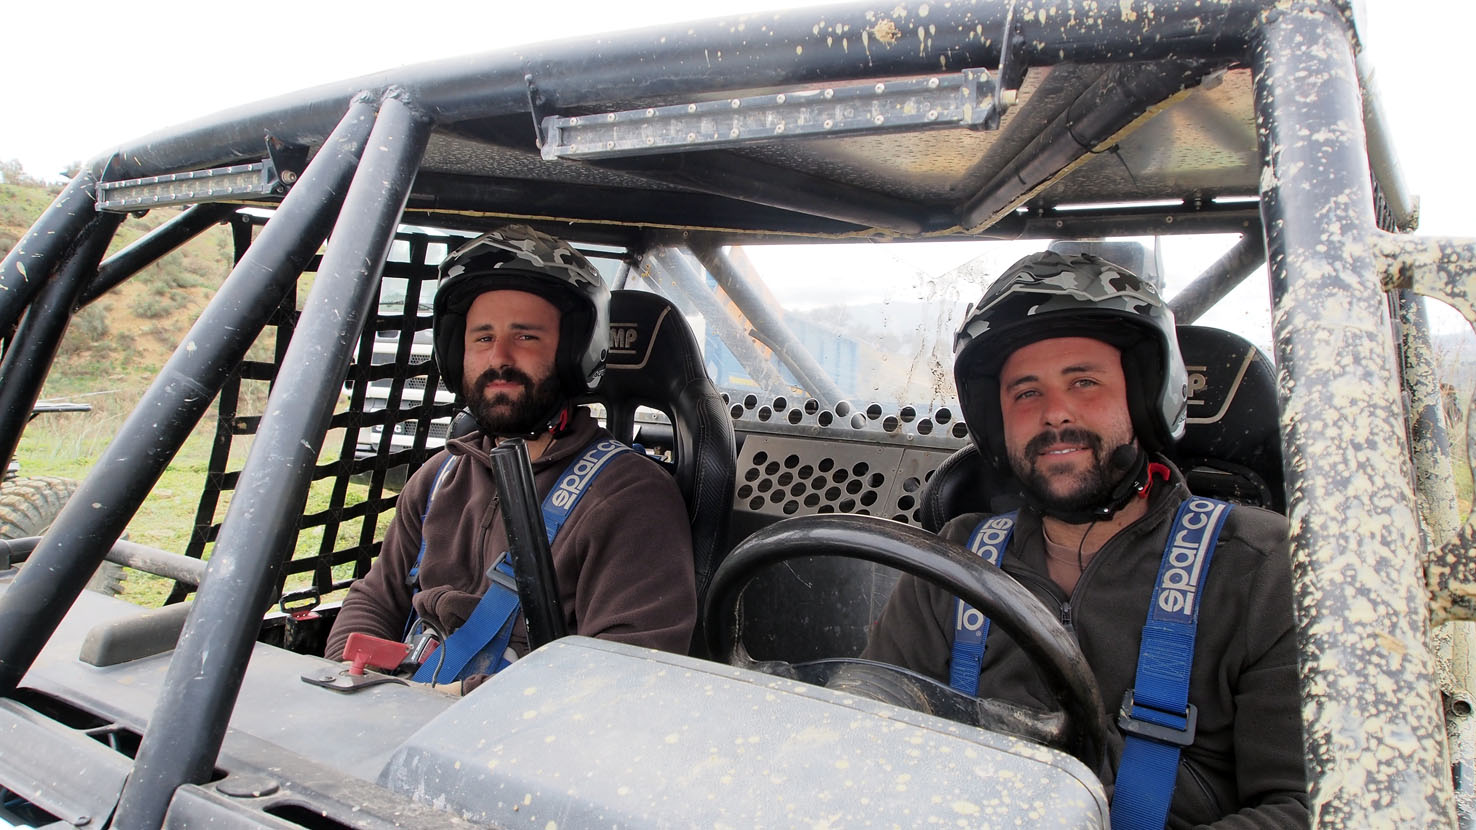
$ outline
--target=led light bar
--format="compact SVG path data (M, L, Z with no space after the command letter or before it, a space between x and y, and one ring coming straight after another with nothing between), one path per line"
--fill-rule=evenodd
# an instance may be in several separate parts
M960 126L978 129L992 126L994 83L983 69L972 69L956 74L839 85L756 96L572 117L549 116L542 120L544 159L593 159L667 152L677 149L716 149L800 136L873 133L909 129Z
M162 206L199 203L234 197L280 195L286 192L288 186L277 176L275 166L268 161L101 183L97 185L98 210L113 212L128 212Z

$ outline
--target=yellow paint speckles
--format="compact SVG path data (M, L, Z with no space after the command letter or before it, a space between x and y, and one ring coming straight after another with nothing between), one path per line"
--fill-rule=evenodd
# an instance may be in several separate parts
M891 45L901 38L901 31L893 21L889 19L883 19L874 26L870 30L880 42L887 45ZM866 36L863 31L863 38Z
M522 717L524 720L528 720L536 718L538 714L537 710L528 710L523 713Z
M675 744L680 740L680 736L676 733L670 733L664 737L664 742L667 744Z
M1137 20L1137 13L1132 7L1132 0L1119 0L1119 8L1122 20L1126 22L1133 22Z
M525 688L522 692L524 696L531 696L537 694L539 690L537 686L530 686Z
M981 814L981 808L977 804L965 801L954 801L950 806L955 813L968 816L975 816Z
M1408 648L1404 643L1384 632L1380 631L1375 634L1379 647L1386 651L1402 657L1408 653Z
M803 45L796 45L796 55L803 55Z
M848 760L842 758L835 761L834 766L838 769L848 769L850 765Z

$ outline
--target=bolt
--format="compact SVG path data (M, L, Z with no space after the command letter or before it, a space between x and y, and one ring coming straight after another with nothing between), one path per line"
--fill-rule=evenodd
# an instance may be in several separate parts
M281 172L280 177L282 181L288 184L292 184L297 180L298 176L296 172L291 170L285 170Z

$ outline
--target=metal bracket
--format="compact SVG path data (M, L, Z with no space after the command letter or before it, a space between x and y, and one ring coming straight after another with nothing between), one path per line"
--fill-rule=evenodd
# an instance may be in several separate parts
M991 122L985 125L985 129L997 129L1001 117L1015 102L1027 68L1013 54L1023 43L1016 21L1016 2L1010 2L1007 11L1005 24L1000 43L1000 59L995 86L993 92L993 106L990 113Z
M535 144L541 151L544 146L544 140L541 128L545 115L546 99L539 89L532 73L528 72L524 74L529 110L533 121Z
M407 681L401 678L374 672L367 672L361 675L351 675L347 669L340 672L315 675L301 675L301 680L306 683L346 694L354 693L370 687L387 684L409 685Z
M278 195L284 195L297 180L305 169L307 163L308 147L304 145L289 144L268 134L266 141L269 165L267 169L268 176L274 180L273 192Z
M822 88L797 89L771 94L572 117L547 117L542 120L542 156L548 160L567 158L593 159L690 150L709 150L806 136L876 133L944 127L989 128L996 105L995 85L986 69L970 69L954 74L838 84Z

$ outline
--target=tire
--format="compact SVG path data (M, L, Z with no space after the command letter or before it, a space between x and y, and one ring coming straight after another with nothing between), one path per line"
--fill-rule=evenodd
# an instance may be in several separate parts
M77 489L78 483L74 480L54 477L36 476L11 479L0 484L0 539L12 539L43 535L52 524L64 505ZM121 593L125 576L123 567L113 562L104 562L88 583L88 589L111 596L116 596Z

